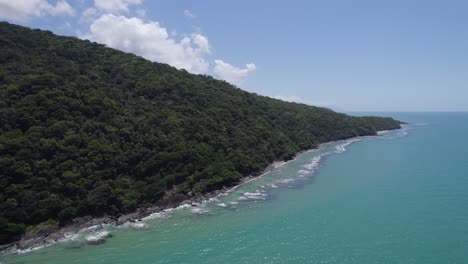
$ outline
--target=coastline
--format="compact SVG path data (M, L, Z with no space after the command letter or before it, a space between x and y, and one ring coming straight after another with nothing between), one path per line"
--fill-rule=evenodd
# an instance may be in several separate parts
M36 233L27 233L17 242L4 245L0 245L0 256L20 254L39 249L61 242L69 240L75 236L85 231L102 229L108 227L118 227L126 224L142 222L154 214L162 213L168 210L174 210L181 206L194 206L205 203L221 195L231 192L240 186L265 175L271 171L282 166L304 152L319 149L317 148L298 152L293 158L287 161L275 161L269 165L257 175L251 175L243 177L238 184L203 194L201 193L191 196L180 194L169 193L160 201L149 207L140 207L134 212L116 217L110 216L106 216L94 218L91 216L87 216L74 219L73 222L65 226L58 228L54 226Z
M46 247L56 243L66 241L83 232L91 230L99 230L108 227L117 227L131 223L137 223L143 221L154 214L163 213L169 210L173 210L181 206L194 206L208 202L220 196L230 192L243 185L251 181L259 178L295 159L300 155L307 152L320 149L324 145L340 141L352 140L367 137L381 136L383 132L389 132L379 131L374 135L352 137L347 139L338 140L321 143L315 148L299 151L290 160L278 160L273 162L260 172L243 177L239 182L232 186L228 187L223 186L223 188L203 194L199 193L192 195L187 195L167 192L163 199L151 206L138 208L135 212L118 216L106 216L95 218L91 216L87 216L74 219L72 223L62 227L54 225L37 232L26 233L20 240L10 244L0 245L0 256L9 255L20 254Z

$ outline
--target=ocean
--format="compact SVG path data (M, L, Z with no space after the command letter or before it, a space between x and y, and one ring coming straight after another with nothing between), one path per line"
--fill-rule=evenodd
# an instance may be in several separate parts
M380 135L324 144L320 149L306 152L273 170L232 190L227 194L202 204L185 206L153 215L142 221L123 226L92 229L70 236L69 240L22 254L0 257L1 264L26 263L43 264L84 263L323 263L354 263L358 264L395 263L468 263L468 113L381 113L411 123L400 130L385 132ZM103 244L91 245L87 243L111 235Z

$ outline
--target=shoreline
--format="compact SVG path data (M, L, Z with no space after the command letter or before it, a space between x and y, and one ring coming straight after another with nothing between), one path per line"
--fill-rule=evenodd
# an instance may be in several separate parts
M146 220L154 214L163 213L169 210L174 210L181 206L194 206L208 202L215 198L232 191L244 184L261 177L267 174L273 170L282 166L288 162L294 159L299 155L305 152L318 149L320 147L298 152L292 159L285 161L274 161L257 175L251 175L243 177L240 182L232 186L224 188L203 194L199 193L191 197L187 195L169 193L169 197L164 197L162 201L158 202L153 206L137 208L135 212L122 215L117 217L109 216L98 217L86 216L75 219L68 225L58 228L54 226L37 233L26 233L21 239L16 242L4 245L0 245L0 256L13 255L20 254L36 250L61 242L67 241L71 239L75 236L85 231L102 229L108 227L118 227L130 223L138 223ZM174 200L170 200L171 196L175 196ZM187 198L181 200L182 196Z
M336 142L356 139L366 137L382 136L381 131L377 131L376 135L361 136L353 137L346 139L325 142L320 144L315 148L299 151L290 160L277 160L273 162L260 172L243 177L239 182L232 186L228 187L224 186L220 189L209 192L204 194L200 193L189 195L167 192L163 199L150 206L137 208L133 213L125 214L118 216L105 216L95 218L91 216L86 216L74 219L71 224L61 227L54 225L37 232L26 233L19 241L4 245L0 245L0 256L13 255L20 254L36 250L61 242L70 240L75 236L85 231L103 229L107 227L118 227L130 223L136 223L141 222L149 218L154 214L163 213L169 210L174 210L181 206L195 206L201 204L206 203L219 196L228 193L249 182L259 178L295 159L302 154L322 148L324 145ZM386 130L383 134L390 131Z

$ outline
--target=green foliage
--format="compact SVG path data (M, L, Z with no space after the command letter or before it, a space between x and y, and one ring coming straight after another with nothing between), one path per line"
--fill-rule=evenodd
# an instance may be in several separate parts
M107 48L103 45L68 37L60 37L46 31L35 30L0 22L0 243L13 241L30 226L52 219L64 224L78 216L126 213L161 199L169 189L184 194L191 192L205 192L237 183L243 176L259 172L274 160L291 158L298 151L314 147L323 142L373 134L378 130L398 128L400 123L394 120L370 117L359 118L337 113L327 109L276 100L243 91L227 83L208 76L191 74L164 64L150 62L134 55Z

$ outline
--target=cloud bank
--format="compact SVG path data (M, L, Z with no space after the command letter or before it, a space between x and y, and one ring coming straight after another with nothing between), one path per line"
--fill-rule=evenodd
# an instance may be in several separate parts
M215 75L220 78L234 84L239 84L243 82L252 72L256 70L255 64L251 63L245 65L245 68L239 68L223 61L218 59L219 60L214 60L215 65L213 70Z
M101 43L113 48L137 54L145 58L150 60L169 64L177 68L186 70L193 73L207 73L209 68L209 63L205 60L204 56L210 53L210 48L208 40L205 36L198 34L192 34L178 41L170 37L166 29L157 22L152 21L146 22L139 18L134 17L130 18L110 14L106 14L101 16L91 24L89 33L84 35L84 38Z
M65 0L61 0L57 1L54 5L50 3L46 0L0 0L0 18L16 21L26 21L36 17L42 17L48 15L54 16L67 15L74 16L75 10Z

